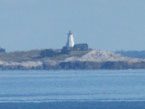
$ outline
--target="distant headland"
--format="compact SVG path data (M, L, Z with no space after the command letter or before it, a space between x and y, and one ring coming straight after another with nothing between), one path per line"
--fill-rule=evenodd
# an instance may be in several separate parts
M89 48L88 44L87 43L83 43L75 44L74 37L71 31L69 31L66 44L62 49L46 49L36 50L24 51L6 52L6 50L2 48L0 48L0 70L68 70L72 69L76 70L83 69L81 70L98 69L145 69L145 59L143 59L135 57L135 58L127 56L124 55L123 52L117 52L117 53L109 51L97 50Z

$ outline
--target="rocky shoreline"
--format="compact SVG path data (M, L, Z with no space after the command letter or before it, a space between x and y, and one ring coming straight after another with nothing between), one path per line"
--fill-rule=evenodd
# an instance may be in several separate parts
M50 57L50 53L45 54L45 56L41 56L42 51L44 52L44 50L35 50L35 51L18 52L6 53L1 54L0 59L0 70L68 70L72 69L77 70L85 70L104 69L145 69L145 61L144 59L132 58L123 56L119 54L108 51L97 50L79 51L71 51L67 54L61 54L53 56L52 54ZM53 50L53 52L55 51L59 52L61 50Z
M50 65L40 62L29 62L17 63L17 65L15 65L12 63L8 65L0 65L0 70L87 70L108 69L115 69L113 70L118 69L118 70L121 69L145 69L145 62L136 63L130 64L126 62L104 62L100 63L94 62L81 62L77 61L79 62L62 62L58 64L53 66L54 65Z

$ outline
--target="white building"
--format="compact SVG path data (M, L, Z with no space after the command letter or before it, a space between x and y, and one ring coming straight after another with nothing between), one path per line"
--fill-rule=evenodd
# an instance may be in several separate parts
M68 36L68 37L66 45L67 48L71 48L74 47L75 44L73 35L71 31L69 31Z

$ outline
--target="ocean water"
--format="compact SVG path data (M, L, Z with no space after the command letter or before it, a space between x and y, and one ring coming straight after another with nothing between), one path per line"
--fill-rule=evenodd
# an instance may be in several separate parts
M0 71L0 109L145 109L145 70L93 70L87 71L83 70L77 71L68 70L66 71Z
M14 102L25 103L25 102L29 103L54 102L66 102L64 101L71 102L103 102L126 101L145 101L145 70L100 70L84 71L86 70L74 71L69 70L67 71L0 71L0 103Z

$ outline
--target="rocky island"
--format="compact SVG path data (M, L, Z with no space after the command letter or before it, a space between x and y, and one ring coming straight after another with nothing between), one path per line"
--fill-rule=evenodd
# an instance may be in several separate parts
M78 69L144 69L145 67L145 59L133 58L128 57L120 55L121 54L114 53L110 51L106 51L90 49L86 50L71 50L66 53L60 49L46 49L42 50L38 50L24 51L20 51L5 53L0 53L0 69L3 70L31 70L29 69L38 70L49 70L51 69L56 70L63 69L61 70Z
M82 70L89 69L145 69L145 59L134 58L121 55L122 54L112 52L110 51L97 50L89 48L88 44L82 43L84 44L75 44L72 32L70 31L68 35L67 44L61 49L46 49L36 50L24 51L6 52L3 48L1 53L0 51L0 70L53 70L57 70L84 69Z

